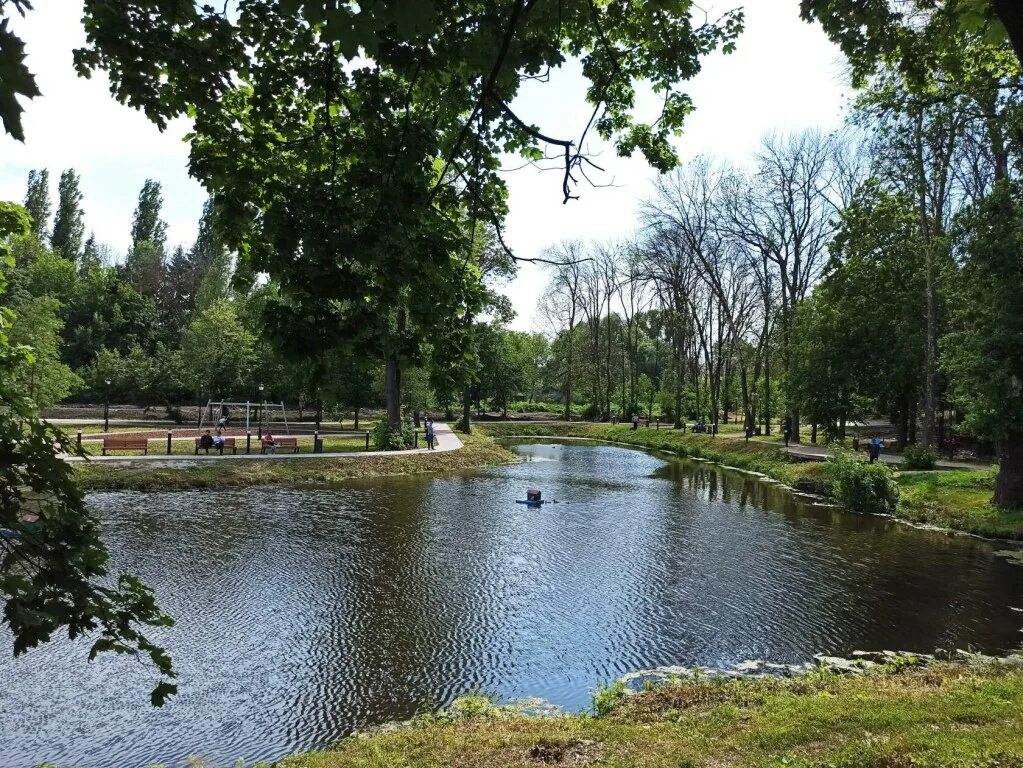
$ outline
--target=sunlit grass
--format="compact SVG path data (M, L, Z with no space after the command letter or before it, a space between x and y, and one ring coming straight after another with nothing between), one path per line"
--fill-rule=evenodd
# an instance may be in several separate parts
M427 716L398 731L347 739L334 750L293 756L282 763L289 768L380 768L388 765L409 768L512 768L549 764L676 768L683 766L888 766L1023 766L1023 670L939 666L934 669L852 677L821 675L806 679L674 683L628 697L607 697L598 714L535 718L481 707L477 717Z
M87 490L159 490L274 485L302 488L327 488L339 486L351 478L444 472L510 462L516 459L512 453L484 437L460 435L466 446L458 451L421 452L384 456L361 456L362 447L357 447L350 458L314 458L270 460L257 459L203 460L188 462L82 462L75 465L75 474L81 486Z

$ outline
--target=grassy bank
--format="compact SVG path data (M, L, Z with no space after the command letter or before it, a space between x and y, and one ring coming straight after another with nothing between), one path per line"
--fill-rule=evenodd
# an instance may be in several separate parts
M479 697L470 697L445 715L420 718L407 728L344 740L335 750L293 756L283 761L284 768L518 768L545 765L681 768L687 766L790 766L850 768L908 768L912 766L1010 768L1023 767L1023 669L937 665L927 669L888 670L853 678L825 672L798 679L671 683L624 699L606 691L597 702L597 715L536 718L494 708Z
M701 458L740 468L765 474L797 489L829 496L832 489L823 462L794 460L777 447L768 444L679 432L673 430L644 428L634 431L627 425L619 425L560 422L545 424L488 423L483 426L487 433L496 436L520 435L531 436L580 437L623 443L645 448L671 451L686 457ZM900 519L999 538L1023 538L1023 511L998 508L991 504L995 474L990 471L959 470L935 472L905 472L897 475L900 497L895 513Z
M100 462L75 464L75 475L84 490L174 490L196 488L216 488L261 485L276 485L297 488L330 488L353 478L436 473L501 464L514 460L514 455L485 436L458 434L465 444L462 450L389 456L357 456L341 459L222 460L169 464L146 462Z

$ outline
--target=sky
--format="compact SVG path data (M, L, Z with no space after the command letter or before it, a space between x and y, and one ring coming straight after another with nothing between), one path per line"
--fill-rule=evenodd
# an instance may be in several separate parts
M24 103L25 144L0 135L0 200L23 201L28 171L48 167L55 206L60 171L71 166L80 173L87 230L121 254L128 248L132 215L142 183L149 177L162 182L169 245L191 244L206 193L188 174L187 120L176 120L162 133L140 113L114 101L104 77L78 78L72 64L72 49L84 43L80 0L56 0L40 4L24 20L14 17L12 27L25 40L29 67L35 74L43 96ZM828 130L839 125L849 93L841 55L819 28L799 19L798 0L747 0L746 28L733 55L715 54L705 59L702 72L684 87L697 107L675 145L684 161L704 154L742 165L749 161L765 134L817 127ZM593 179L604 187L579 186L580 199L562 205L561 174L528 168L507 172L510 212L506 222L505 240L518 257L539 257L545 248L567 239L620 241L635 231L638 206L650 193L654 173L641 157L621 158L598 140L588 142L588 150L606 171ZM512 106L520 117L556 137L576 138L590 115L583 98L586 84L577 64L568 64L545 84L528 83ZM546 278L542 267L526 264L505 288L518 314L511 327L521 330L541 330L535 308ZM639 114L655 118L657 101L653 94L640 92ZM712 18L734 5L720 2L707 9ZM507 158L506 168L522 164L514 158Z

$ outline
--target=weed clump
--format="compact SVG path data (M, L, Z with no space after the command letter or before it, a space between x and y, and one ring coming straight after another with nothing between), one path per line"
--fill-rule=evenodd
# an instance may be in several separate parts
M848 508L856 512L879 514L894 514L900 494L892 471L883 464L870 464L856 459L844 451L837 451L826 461L826 471L832 482L832 486L835 497Z

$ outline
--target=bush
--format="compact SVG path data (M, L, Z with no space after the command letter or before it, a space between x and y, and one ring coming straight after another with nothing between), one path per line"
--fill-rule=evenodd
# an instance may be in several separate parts
M608 686L602 685L597 688L592 697L592 707L594 714L600 717L611 714L627 697L627 693L626 684L621 679Z
M843 451L837 451L826 463L826 471L831 480L834 496L851 510L864 513L889 514L894 511L898 501L898 487L894 480L892 471L883 464L870 464L856 459Z
M410 427L403 427L397 430L392 430L384 419L376 423L373 429L373 438L375 447L379 450L393 451L411 449L415 441L415 431Z
M905 469L916 470L932 470L935 468L938 455L934 449L928 446L914 445L908 445L903 452L904 461L903 465Z

